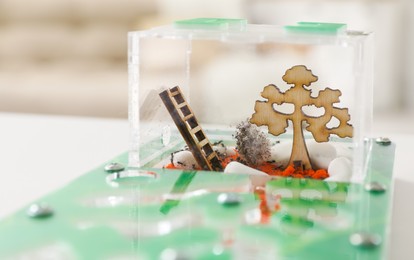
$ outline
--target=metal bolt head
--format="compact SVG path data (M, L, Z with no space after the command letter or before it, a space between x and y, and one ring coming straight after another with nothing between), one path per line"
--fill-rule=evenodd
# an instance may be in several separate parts
M377 182L370 182L365 185L365 190L366 190L372 193L382 193L386 191L386 187L383 185Z
M380 245L382 241L380 236L376 234L372 234L364 232L359 232L351 235L349 239L350 243L354 246L367 249L374 248Z
M385 137L380 137L375 139L376 143L381 144L379 145L387 146L391 144L391 140L389 138Z
M124 170L125 168L122 164L114 162L107 164L104 168L105 171L109 173L119 172Z
M221 193L217 198L218 203L222 204L224 206L236 206L240 204L241 202L241 198L238 194L234 193Z
M42 203L37 203L30 205L26 212L29 217L34 218L44 218L49 217L53 215L53 211L51 207L46 204Z
M160 260L186 260L190 259L182 252L180 252L176 250L171 248L167 248L162 251L160 255Z

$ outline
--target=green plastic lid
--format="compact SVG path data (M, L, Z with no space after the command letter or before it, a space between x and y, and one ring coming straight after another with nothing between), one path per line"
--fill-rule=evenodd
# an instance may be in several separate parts
M247 24L247 19L237 19L215 18L194 18L196 19L183 20L175 21L174 26L179 29L201 29L230 30L228 29L237 30L243 30Z
M299 22L295 25L288 25L284 27L288 32L310 33L316 33L333 34L337 34L345 31L347 27L347 25L346 24L336 23L330 23L308 22Z

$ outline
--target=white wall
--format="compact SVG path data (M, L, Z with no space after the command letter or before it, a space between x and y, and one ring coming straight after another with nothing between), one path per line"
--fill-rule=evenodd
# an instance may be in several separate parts
M402 63L404 33L402 26L404 18L403 11L403 6L401 1L382 0L383 1L321 1L299 0L282 0L278 1L260 0L251 0L246 3L251 6L247 9L250 20L257 23L284 24L294 24L299 21L322 22L345 23L348 25L348 29L354 30L371 31L375 33L374 94L374 107L376 112L382 112L392 110L397 110L402 108L401 95L404 88L403 83L404 67Z

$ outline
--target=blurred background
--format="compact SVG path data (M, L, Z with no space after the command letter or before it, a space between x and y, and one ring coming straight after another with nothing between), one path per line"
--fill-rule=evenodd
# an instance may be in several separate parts
M35 1L13 0L0 0L0 111L117 118L127 118L127 80L127 31L140 30L171 23L176 20L199 17L247 18L250 23L287 25L302 21L309 21L347 23L350 30L375 31L374 118L381 117L387 125L387 119L403 118L402 120L414 121L414 72L414 1L408 0L246 0L182 0L178 1L168 0L147 1L143 0L87 0L41 0ZM408 128L404 130L414 134L414 129Z

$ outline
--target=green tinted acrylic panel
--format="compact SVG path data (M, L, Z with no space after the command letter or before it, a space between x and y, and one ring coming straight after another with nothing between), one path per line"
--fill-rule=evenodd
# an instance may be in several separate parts
M134 169L120 173L105 173L103 165L79 178L66 187L36 201L47 203L55 210L52 216L41 218L29 218L25 208L0 221L0 259L7 259L87 259L174 259L178 257L186 259L323 259L327 256L331 259L386 259L387 227L390 222L392 190L391 181L395 145L384 146L370 141L365 143L369 151L367 184L375 181L387 187L385 192L370 192L365 189L365 184L338 183L307 179L280 178L269 181L261 191L266 196L259 196L249 190L250 180L247 175L227 175L215 172L183 172L179 170L151 169ZM362 248L350 244L350 236L356 232L366 232L382 237L382 242L378 247ZM218 198L223 193L236 195L237 201L225 203ZM126 164L126 154L112 160ZM271 209L271 213L265 216L263 208Z

